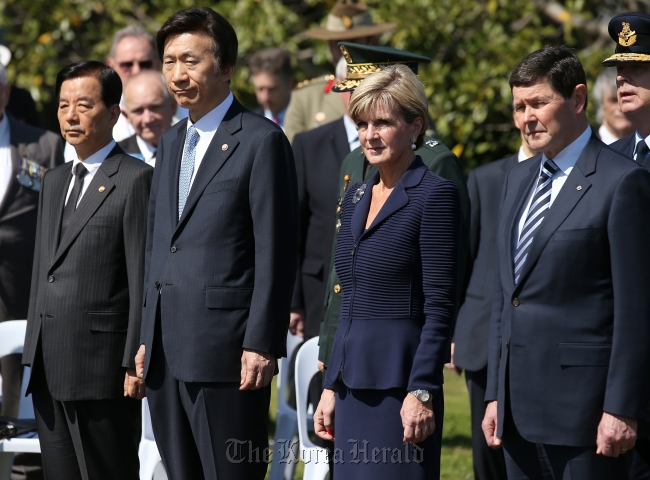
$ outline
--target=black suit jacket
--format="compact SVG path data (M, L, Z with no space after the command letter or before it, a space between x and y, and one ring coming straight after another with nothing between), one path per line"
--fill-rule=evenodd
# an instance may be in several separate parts
M135 134L117 143L127 154L144 154L141 151L139 146L137 142L137 135Z
M125 367L134 367L134 357L139 346L147 205L153 169L141 161L126 155L117 145L99 168L84 194L64 235L59 240L64 204L71 178L72 161L46 173L41 192L28 320L23 363L33 365L38 345L41 345L46 378L53 398L63 401L119 398L123 396Z
M328 269L331 260L332 246L335 231L333 223L333 208L337 200L338 173L343 160L350 152L344 121L340 119L307 132L296 135L292 145L296 163L300 212L300 244L297 276L293 294L292 308L303 308L306 315L305 334L308 339L318 335L320 324L324 312L323 308Z
M235 99L210 143L193 182L180 221L178 217L179 174L188 121L181 120L161 137L150 200L146 258L145 295L141 341L146 345L145 376L148 371L152 349L157 306L160 302L161 329L165 356L172 374L177 380L187 382L240 382L242 348L271 353L278 357L286 355L286 339L292 291L295 278L298 240L298 203L295 167L290 145L281 129L268 120L247 110Z
M513 167L506 178L499 217L493 311L491 321L486 401L498 400L498 437L503 434L504 405L508 394L513 418L521 435L528 441L558 445L595 447L597 428L603 412L641 419L647 416L648 390L647 378L650 371L650 276L650 251L647 244L650 236L650 173L606 146L593 135L537 231L518 283L514 286L513 263L513 234L538 177L541 155Z
M63 163L63 140L53 133L17 122L8 114L10 133L10 145L12 164L12 176L5 198L0 200L0 285L0 300L13 318L26 318L27 314L36 228L39 192L36 185L31 186L19 184L17 177L21 171L21 158L34 162L46 168L53 168Z
M482 370L488 363L488 338L492 302L495 254L500 197L504 181L509 170L518 163L518 153L510 157L479 167L470 172L468 179L468 190L471 206L468 265L467 270L470 275L468 285L464 295L464 301L460 308L455 326L454 339L455 344L454 363L464 369L471 371Z
M626 157L633 158L634 152L636 145L636 132L633 133L620 139L613 143L609 145L609 147L619 152Z

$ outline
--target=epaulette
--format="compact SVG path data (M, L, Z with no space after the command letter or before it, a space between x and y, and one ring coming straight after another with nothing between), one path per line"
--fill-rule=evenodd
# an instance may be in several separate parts
M321 81L326 82L334 81L335 77L334 75L324 75L322 76L316 77L311 79L307 79L300 82L296 85L295 89L297 90L302 88L313 83Z

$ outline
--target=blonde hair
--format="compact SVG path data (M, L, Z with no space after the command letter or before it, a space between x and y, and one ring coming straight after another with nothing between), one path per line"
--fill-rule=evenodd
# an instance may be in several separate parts
M370 75L360 83L352 95L349 103L348 114L351 119L356 122L359 117L373 109L379 107L394 112L399 112L407 123L412 124L418 116L424 121L420 132L417 137L416 145L418 149L423 146L425 132L427 127L428 104L423 84L415 74L407 67L401 64L396 64Z

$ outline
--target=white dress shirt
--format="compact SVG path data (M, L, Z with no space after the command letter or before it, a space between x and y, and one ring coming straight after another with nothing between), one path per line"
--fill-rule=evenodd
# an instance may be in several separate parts
M107 145L90 156L82 162L78 157L74 159L71 174L72 178L67 193L65 203L67 203L73 188L76 179L75 175L78 163L82 163L88 172L84 177L82 187L77 204L77 208L88 187L101 165L116 145L116 141L112 140Z
M345 129L347 134L347 138L350 149L351 152L357 148L361 146L356 125L354 123L347 115L344 115L343 118Z
M608 145L613 143L619 139L604 126L606 125L602 125L599 127L598 134L599 138L606 144Z
M272 110L264 109L264 117L270 120L273 121L274 117L278 119L278 123L277 123L282 129L284 131L285 116L286 114L287 108L276 114L273 114Z
M148 165L155 167L155 162L156 160L154 156L156 152L157 148L144 140L138 135L136 135L136 141L138 145L140 151L143 157L144 162Z
M518 153L518 161L519 163L526 160L532 157L529 157L526 153L523 148L523 146L520 146Z
M195 123L188 116L187 128L194 125L200 137L196 147L194 168L190 184L190 190L197 172L205 154L215 134L227 112L234 100L233 94L229 93L225 100Z
M13 175L14 175L11 155L10 140L10 128L8 119L5 113L0 120L0 205L2 204L9 188Z
M639 141L643 139L637 130L635 133L635 141L634 154L633 156L634 160L637 160L637 146ZM650 147L650 136L649 136L645 138L645 140L646 144Z
M582 134L575 140L561 151L552 159L559 169L552 177L551 206L569 176L582 152L586 146L592 134L591 127L588 126ZM531 192L530 197L520 219L516 235L514 239L515 246L525 223L527 214L537 185L536 181ZM548 159L543 153L538 176L541 172L542 165Z

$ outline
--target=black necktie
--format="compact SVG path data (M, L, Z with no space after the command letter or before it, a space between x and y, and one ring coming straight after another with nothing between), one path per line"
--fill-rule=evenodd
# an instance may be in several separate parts
M82 163L78 163L75 168L76 168L73 187L72 191L64 208L61 231L61 237L63 237L65 231L70 223L77 206L82 190L84 177L88 172L84 165Z
M650 151L650 149L644 139L641 139L637 144L637 149L636 147L637 152L636 161L640 163L643 163L647 157L647 156Z

